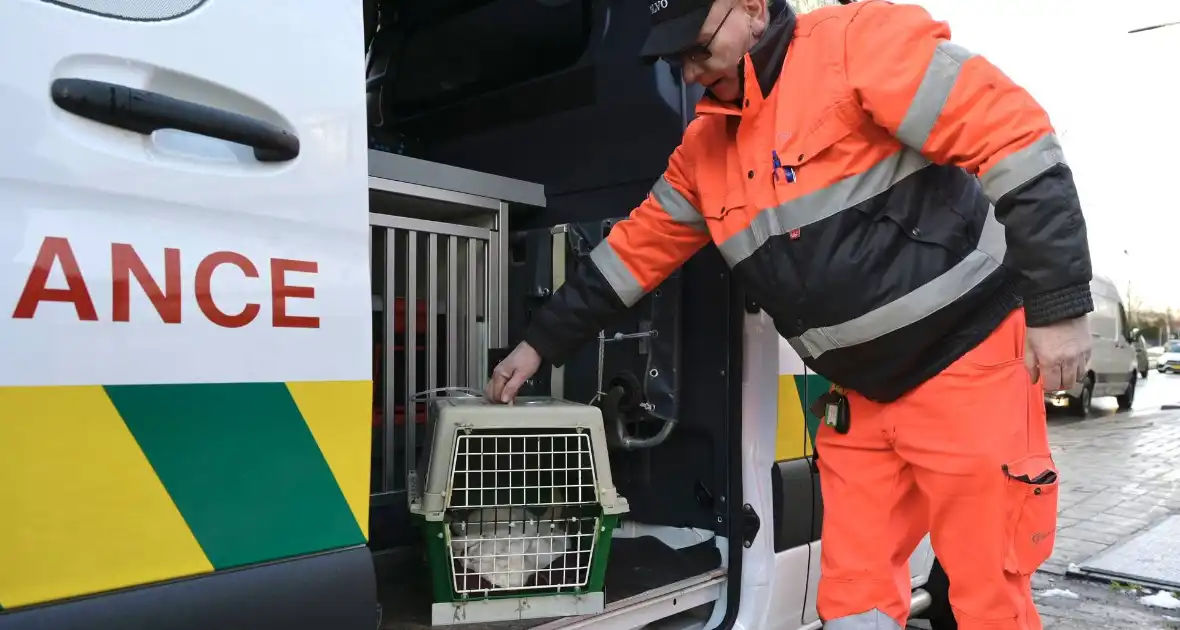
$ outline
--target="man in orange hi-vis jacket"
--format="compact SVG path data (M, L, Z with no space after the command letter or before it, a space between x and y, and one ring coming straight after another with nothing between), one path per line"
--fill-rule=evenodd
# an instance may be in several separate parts
M951 581L950 602L962 630L1041 628L1030 590L1030 576L1051 554L1056 521L1057 476L1047 439L1042 391L1068 388L1083 377L1090 351L1091 269L1085 225L1074 183L1048 116L1031 96L985 59L950 41L950 29L918 6L871 0L796 15L779 1L755 0L661 0L649 3L653 26L642 55L669 61L709 91L662 176L629 218L616 224L582 267L534 317L522 343L494 369L485 393L493 400L508 402L545 359L556 366L712 239L737 276L812 370L840 386L827 400L837 426L822 425L816 439L825 509L818 608L828 630L902 628L909 613L908 557L926 531Z

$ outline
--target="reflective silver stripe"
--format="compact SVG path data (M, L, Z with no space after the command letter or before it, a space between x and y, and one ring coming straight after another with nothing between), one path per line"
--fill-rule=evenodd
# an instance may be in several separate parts
M883 193L902 180L928 166L930 162L916 151L904 148L862 173L845 178L831 185L781 205L763 210L757 215L748 227L732 236L717 247L731 268L751 255L772 237L780 236L827 218Z
M651 189L652 196L662 208L674 221L691 227L702 232L707 232L707 227L701 212L694 206L662 176Z
M938 44L917 91L896 134L897 138L911 148L922 150L958 78L963 64L976 54L952 42L944 40Z
M1050 132L1045 134L1029 146L1004 158L980 177L983 190L988 199L994 204L1002 197L1058 164L1066 164L1064 153L1059 140L1055 134Z
M823 626L824 630L901 630L901 626L892 618L875 608L867 612L857 614L824 621Z
M644 296L646 292L608 241L604 240L590 254L591 260L603 275L621 301L628 307L632 306ZM652 196L668 216L675 221L702 232L707 232L707 227L702 214L678 191L662 176L651 188Z
M644 296L645 292L637 280L627 267L608 241L604 240L592 250L590 256L591 260L603 275L621 301L628 307L632 306Z
M947 306L983 281L1001 265L1006 252L1005 227L995 218L994 208L990 206L976 249L950 269L922 286L891 302L852 320L836 325L811 329L787 341L803 357L816 358L828 351L868 342L921 320Z

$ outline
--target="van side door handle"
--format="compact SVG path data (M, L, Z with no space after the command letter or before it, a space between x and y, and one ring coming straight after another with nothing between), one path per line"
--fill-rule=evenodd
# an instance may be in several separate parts
M260 119L154 92L101 81L78 78L58 78L51 83L52 102L67 112L107 125L145 135L164 129L172 129L219 139L251 147L257 160L261 162L279 162L292 160L299 155L300 143L297 136L278 126Z

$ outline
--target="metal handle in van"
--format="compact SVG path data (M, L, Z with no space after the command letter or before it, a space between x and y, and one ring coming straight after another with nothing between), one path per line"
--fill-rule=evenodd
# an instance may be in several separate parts
M291 160L299 156L300 144L298 137L283 128L263 120L214 107L175 98L154 92L95 80L76 78L58 78L51 85L51 96L55 104L66 111L103 124L146 135L162 129L172 129L215 138L252 147L256 159L261 162L278 162Z

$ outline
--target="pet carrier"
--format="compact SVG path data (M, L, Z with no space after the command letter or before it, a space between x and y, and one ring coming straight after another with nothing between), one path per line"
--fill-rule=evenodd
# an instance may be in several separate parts
M425 454L411 491L411 512L421 520L435 595L431 621L435 625L594 614L604 611L603 583L613 530L628 506L613 485L600 409L551 398L521 398L513 405L492 404L479 397L437 399L431 403L427 429L432 448Z

